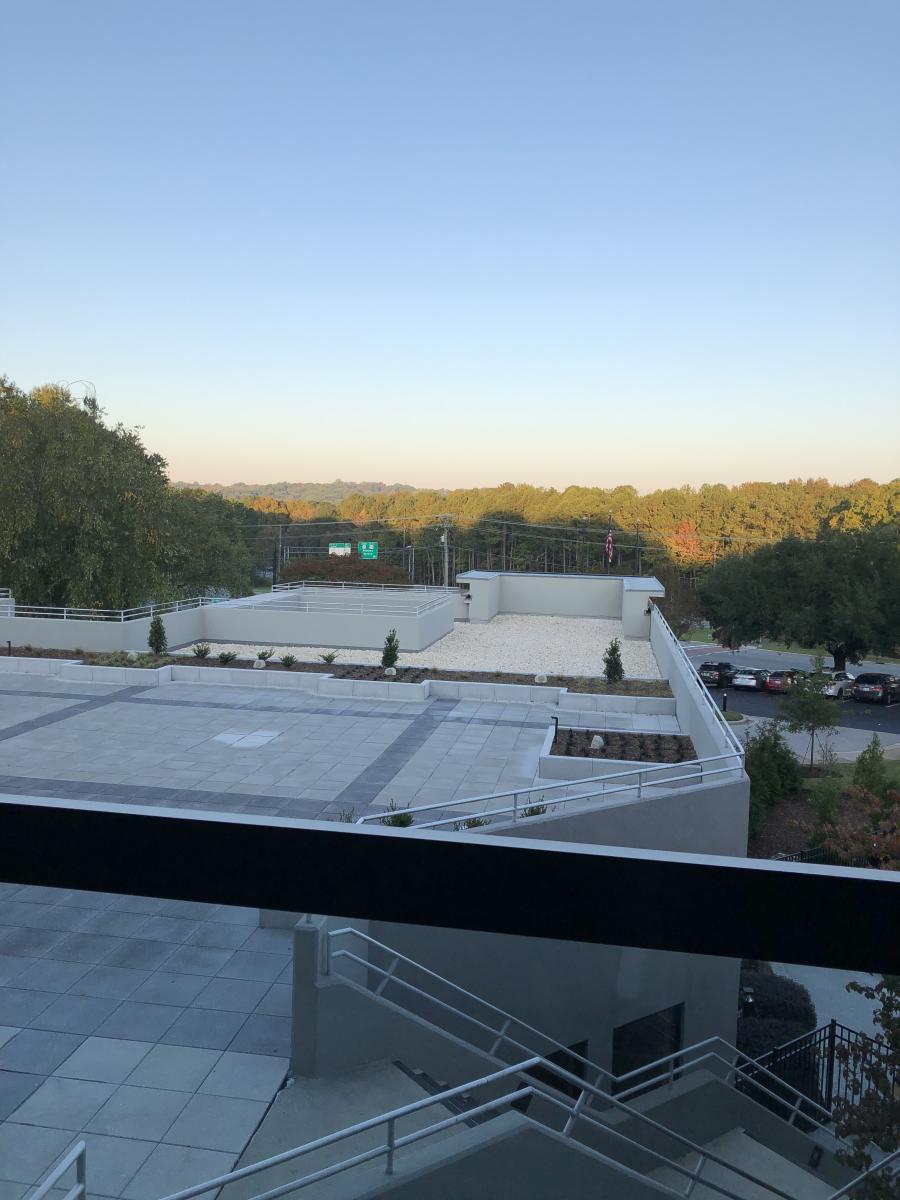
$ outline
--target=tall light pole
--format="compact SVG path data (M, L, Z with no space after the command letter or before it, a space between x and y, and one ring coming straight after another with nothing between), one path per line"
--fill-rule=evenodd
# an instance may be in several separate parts
M452 518L449 514L442 514L439 518L442 524L442 529L441 540L443 547L443 584L445 588L449 588L449 531Z

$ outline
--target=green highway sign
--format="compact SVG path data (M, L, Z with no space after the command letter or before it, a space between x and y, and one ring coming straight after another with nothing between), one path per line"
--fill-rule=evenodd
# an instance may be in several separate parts
M350 556L352 547L351 542L332 542L328 544L328 552L330 556Z
M359 541L357 546L358 554L361 559L378 559L378 541Z

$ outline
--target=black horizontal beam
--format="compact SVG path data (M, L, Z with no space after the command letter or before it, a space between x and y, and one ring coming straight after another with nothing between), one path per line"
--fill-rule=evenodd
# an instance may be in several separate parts
M664 950L900 974L900 877L897 873L547 842L523 838L364 827L317 822L12 797L0 800L0 879L12 882L199 901Z

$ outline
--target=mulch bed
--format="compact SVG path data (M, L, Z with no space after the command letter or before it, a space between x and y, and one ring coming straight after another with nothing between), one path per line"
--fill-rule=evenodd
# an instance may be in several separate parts
M428 679L451 681L535 685L534 674L479 671L457 671L423 667L398 667L396 676L387 678L381 665L368 665L298 661L290 669L271 659L265 669L269 671L287 670L328 674L336 678L368 681L418 683ZM616 684L609 684L601 677L578 677L548 674L546 686L564 687L573 692L628 696L671 697L671 692L666 681L640 680L625 680ZM26 646L11 648L14 656L72 659L76 657L86 664L96 663L106 656L88 653L76 656L73 651L46 650ZM220 664L214 654L205 659L179 655L175 660L180 664L217 669L224 665L232 669L253 669L253 661L237 658L228 664ZM132 666L142 666L137 660Z
M777 854L790 854L805 850L813 844L814 814L807 793L802 791L795 795L784 798L768 812L761 833L749 843L747 854L751 858L772 859Z
M621 760L651 763L679 763L697 758L692 741L686 736L645 733L627 733L561 728L556 731L551 752L556 755ZM590 749L591 740L598 732L604 740L603 750L598 751Z

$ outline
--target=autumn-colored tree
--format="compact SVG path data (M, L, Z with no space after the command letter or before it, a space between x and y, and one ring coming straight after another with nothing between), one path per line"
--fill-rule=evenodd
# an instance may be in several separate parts
M862 995L876 1006L873 1018L877 1031L876 1040L861 1040L835 1051L851 1084L849 1095L836 1103L833 1114L837 1133L851 1143L852 1150L839 1152L838 1157L860 1173L869 1169L900 1146L900 976L886 976L874 984L853 982L847 985L848 990ZM873 1175L852 1191L853 1197L862 1200L900 1200L900 1177L895 1170L886 1169ZM884 1154L873 1153L873 1146Z

